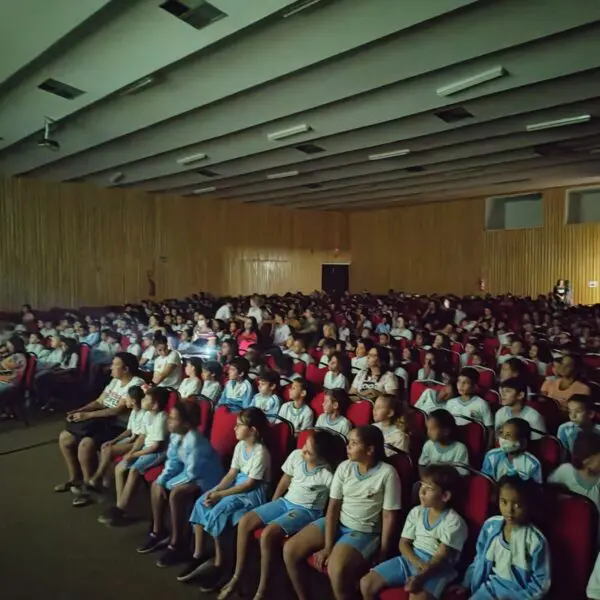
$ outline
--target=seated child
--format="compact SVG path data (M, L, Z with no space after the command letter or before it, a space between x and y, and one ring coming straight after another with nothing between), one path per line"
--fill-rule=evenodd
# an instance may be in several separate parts
M322 517L327 501L335 467L337 463L336 441L330 433L323 431L314 431L307 439L302 449L294 450L287 458L282 468L283 474L271 502L258 507L244 515L240 521L237 534L237 557L234 575L218 596L218 600L224 600L232 595L238 588L248 557L249 544L253 532L260 527L265 527L260 538L261 558L260 580L254 598L266 597L268 581L272 575L273 564L272 553L281 551L285 537L293 535L311 523Z
M282 388L290 384L295 379L301 378L301 375L293 371L294 363L293 359L289 356L285 354L275 357L275 371L279 373L280 379L279 384Z
M115 470L116 495L117 501L115 505L99 516L99 522L112 526L128 523L129 519L127 513L127 509L136 488L146 472L152 468L163 463L166 459L167 419L166 409L170 392L165 388L153 387L147 389L142 404L142 408L147 411L144 420L144 430L135 441L131 450L123 456L123 460L118 464Z
M531 428L528 422L521 418L512 418L505 422L501 428L498 440L500 448L495 448L487 452L483 461L482 472L497 481L505 475L516 475L524 479L532 479L538 483L542 483L542 473L540 461L532 454L526 451L531 437Z
M225 531L235 526L246 513L266 503L271 473L271 460L269 452L264 442L268 434L268 421L264 413L259 409L253 407L244 410L239 414L235 429L235 434L238 441L234 451L230 469L218 485L204 494L196 501L190 519L194 529L195 541L193 559L177 579L181 581L189 581L200 574L200 590L206 592L220 588L225 582L226 566L222 537ZM214 559L208 559L204 542L207 533L214 539L215 553Z
M290 385L290 401L283 404L279 411L279 416L290 422L293 425L296 436L300 431L312 428L314 421L314 417L312 409L306 404L307 384L305 380L300 378L293 381Z
M402 586L414 598L413 594L427 594L419 597L441 599L445 587L458 575L455 568L468 535L468 528L462 517L451 507L451 503L460 486L460 477L456 469L448 465L432 465L423 469L419 494L420 505L410 510L403 528L400 541L400 556L379 564L361 579L360 586L363 600L374 600L383 588Z
M200 410L198 404L193 401L177 402L169 413L168 428L170 435L165 467L151 487L152 520L149 534L145 542L136 549L139 554L147 554L167 544L167 549L156 565L163 567L170 566L189 558L187 533L189 529L188 517L193 503L200 494L215 487L224 476L220 458L209 442L198 430L200 423ZM168 506L170 515L170 535L164 528L164 517Z
M207 361L203 363L202 370L202 379L201 396L210 400L214 403L217 403L222 393L222 387L220 381L222 369L220 364L216 361Z
M544 598L549 590L551 582L549 545L543 534L532 523L532 514L541 499L539 486L530 480L523 480L515 475L503 477L498 483L500 516L493 516L485 522L479 535L475 559L468 569L462 584L468 591L470 600L492 600L501 599L512 600Z
M575 440L581 431L591 431L600 435L600 425L594 423L595 410L593 398L590 396L575 394L569 399L567 404L569 417L569 421L560 425L557 434L558 439L568 452L572 455Z
M401 410L401 406L398 400L393 395L381 395L377 397L373 406L373 416L374 426L382 431L384 438L386 456L393 456L395 453L393 449L387 446L391 446L405 452L409 452L409 442L410 438L405 425Z
M233 410L241 410L250 407L253 395L253 390L252 385L248 379L248 374L250 367L249 361L242 357L237 357L230 362L228 372L228 380L218 402L218 406L226 406Z
M325 339L322 345L322 355L320 358L318 365L319 368L326 368L328 365L331 357L336 351L337 345L335 339Z
M433 388L429 388L423 391L416 403L415 407L428 414L435 410L442 409L446 409L447 400L456 396L456 386L455 381L449 380L439 391Z
M439 381L439 377L436 370L436 358L434 352L426 352L424 359L424 366L418 370L417 380L422 381Z
M306 342L303 336L296 336L293 343L292 350L287 353L294 361L294 363L301 362L307 365L315 362L307 351Z
M342 462L336 470L331 485L327 516L312 523L288 540L284 547L284 559L288 573L298 598L304 600L308 598L302 567L307 557L314 553L315 566L320 569L327 566L335 597L340 598L353 598L360 577L368 569L374 558L388 556L391 549L390 544L396 526L398 511L401 507L401 484L396 470L385 462L384 440L381 431L372 425L351 430L347 448L348 460Z
M281 403L281 401L276 392L278 386L279 376L274 372L268 371L258 379L258 392L254 397L252 401L252 406L260 409L269 417L269 421L273 422L277 422L277 416Z
M457 384L458 396L447 401L446 408L454 416L458 426L468 424L470 418L480 422L485 426L491 428L493 424L493 420L490 405L482 398L474 393L479 379L479 375L476 369L467 367L460 371Z
M329 358L328 366L328 370L325 376L324 383L324 388L330 390L338 388L347 390L349 386L348 380L343 372L344 358L341 352L333 352Z
M545 423L541 414L526 403L527 399L527 387L523 379L511 378L502 382L500 386L500 398L502 406L495 414L494 428L497 433L504 423L513 418L520 418L528 421L532 429L537 431L532 433L532 439L540 439L546 431Z
M354 375L367 368L368 355L369 351L375 346L371 338L362 338L357 341L355 356L351 360L351 368Z
M35 355L39 359L46 349L42 342L42 336L38 333L31 333L29 337L29 342L26 346L27 353Z
M419 461L419 470L431 464L448 463L461 463L469 466L469 459L467 447L462 442L458 441L458 437L457 426L454 418L447 410L441 409L437 409L430 413L427 420L427 434L428 438L423 447Z
M145 333L142 339L142 343L143 351L139 363L140 368L144 371L151 372L154 370L154 362L158 355L154 343L154 335L151 333Z
M323 413L318 418L315 427L331 429L341 434L347 438L352 428L352 423L344 416L350 404L350 399L347 392L340 388L325 391L323 403Z
M472 362L469 364L470 360L472 361L472 357L476 351L476 347L474 341L467 341L464 348L465 352L460 355L460 364L461 368L468 366L472 366Z
M200 378L203 368L203 363L201 359L197 357L189 357L185 363L185 374L186 376L179 385L178 391L182 399L185 399L190 397L199 395L202 387L202 382Z
M126 351L131 354L135 356L140 360L142 355L143 350L142 345L142 337L139 333L135 332L129 335L129 339L130 343Z

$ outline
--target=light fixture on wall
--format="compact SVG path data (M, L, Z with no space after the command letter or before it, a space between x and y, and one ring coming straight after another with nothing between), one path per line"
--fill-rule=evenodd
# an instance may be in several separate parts
M195 189L192 194L201 194L208 193L216 191L216 186L207 186L207 187Z
M401 149L398 150L381 153L372 154L368 156L368 159L372 161L404 156L410 153L410 149Z
M206 159L207 155L204 153L196 153L198 154L191 155L177 159L176 162L180 165L186 165L198 162Z
M121 91L120 94L122 96L132 95L141 91L152 85L156 82L155 76L150 75L139 80L128 86Z
M295 170L295 171L280 172L278 173L268 174L266 177L271 180L276 179L280 179L284 178L293 177L299 175L299 171Z
M267 134L268 141L275 141L283 139L311 131L312 128L306 124L302 124L297 126L283 130Z
M305 0L305 1L292 7L293 8L282 14L283 18L288 18L320 3L323 0Z
M471 88L507 75L508 71L503 66L498 66L459 81L441 87L436 90L437 95L441 97L445 97Z
M537 123L525 126L528 132L543 130L553 128L566 126L588 122L591 120L591 115L587 114L550 121Z

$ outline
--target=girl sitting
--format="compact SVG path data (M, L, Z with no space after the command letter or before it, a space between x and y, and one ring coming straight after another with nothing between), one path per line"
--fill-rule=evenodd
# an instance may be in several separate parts
M218 596L218 600L224 600L236 591L247 561L248 547L252 532L261 527L266 526L260 538L261 556L261 568L259 585L253 600L261 600L266 596L267 584L272 573L273 554L276 549L281 549L284 538L293 535L322 516L328 497L336 460L336 440L330 433L323 431L315 431L307 439L302 449L294 450L286 460L282 468L283 474L273 497L273 501L259 507L243 516L238 526L237 543L237 560L234 575Z
M347 410L350 404L350 400L347 392L343 389L337 388L338 389L329 390L325 392L323 403L323 413L318 418L315 427L330 429L347 437L352 429L352 424L345 416Z
M202 573L200 590L206 592L215 590L224 584L225 560L222 536L227 529L238 524L243 515L266 502L268 485L270 481L271 461L269 452L264 442L268 433L269 424L264 412L256 408L249 408L241 411L235 426L235 435L238 440L229 471L217 486L205 493L196 501L190 519L194 529L195 542L193 559L178 578L179 581L188 581ZM206 533L214 539L215 557L209 562L205 552L204 542Z
M385 462L384 440L381 431L372 425L352 430L347 449L349 459L341 463L335 472L331 487L327 515L304 528L284 545L284 561L297 596L299 600L308 600L303 573L303 566L307 557L315 552L315 566L320 569L326 566L336 600L346 599L352 596L360 578L368 569L373 557L378 561L388 556L396 524L397 511L401 508L400 483L396 470Z
M181 397L183 399L199 395L202 388L202 382L200 378L202 373L203 363L201 359L197 357L189 357L185 363L185 372L186 378L183 379L179 386L178 390Z
M328 367L328 371L325 376L324 383L324 388L330 390L339 388L347 390L349 385L348 380L344 374L345 356L340 352L335 352L329 357Z
M415 407L427 414L429 414L435 410L446 409L446 404L448 400L457 396L456 386L456 382L451 379L449 379L441 389L437 390L433 388L429 388L423 391L416 403Z
M373 407L373 416L374 426L382 431L384 438L386 456L393 456L395 451L387 446L391 446L405 452L409 452L409 436L401 412L401 407L398 401L394 396L388 395L381 395L376 400Z
M457 426L454 418L451 413L443 409L439 409L431 412L427 420L427 431L428 441L425 442L419 460L419 471L430 464L449 463L460 463L469 466L469 459L467 447L462 442L458 441L458 435Z
M29 338L29 342L26 347L26 351L30 354L35 355L39 359L45 351L45 347L42 343L42 337L40 333L31 333Z
M246 317L244 321L244 330L238 335L237 342L240 356L244 356L248 349L251 345L258 344L259 340L258 327L257 321L255 317Z

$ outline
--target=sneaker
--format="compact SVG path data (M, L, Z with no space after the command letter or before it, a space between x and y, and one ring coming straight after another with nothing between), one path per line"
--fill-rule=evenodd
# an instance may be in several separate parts
M98 521L103 524L110 526L116 526L126 520L126 513L119 508L115 506L113 506L103 513L98 517Z
M182 563L189 559L189 552L173 547L169 545L164 553L156 563L156 567L165 568L173 566Z
M148 536L145 542L141 545L137 547L136 551L140 554L147 554L152 552L162 547L169 542L170 536L166 534L162 533L157 533L151 532Z
M73 495L78 496L89 495L90 491L90 489L87 484L83 483L77 483L79 484L74 484L70 487L70 491Z
M52 489L56 493L65 493L71 491L72 488L79 487L80 483L72 481L68 481L57 485Z
M236 592L239 586L239 578L234 575L228 583L223 587L221 589L217 597L217 600L226 600Z
M200 576L199 582L200 584L199 591L206 593L214 592L222 587L226 581L227 575L225 571L222 567L217 567L213 565L211 569L210 569Z
M89 505L93 503L93 498L88 494L82 494L78 495L73 499L72 504L73 507L84 507Z
M199 558L194 557L184 569L177 578L178 581L183 582L187 582L192 580L211 569L214 565L214 559L208 559L204 556Z

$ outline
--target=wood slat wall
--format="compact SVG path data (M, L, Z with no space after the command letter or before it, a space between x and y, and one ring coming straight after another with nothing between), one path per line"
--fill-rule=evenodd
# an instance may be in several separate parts
M58 184L29 179L0 180L0 310L16 309L25 301L39 308L116 304L148 297L149 289L147 271L153 271L157 298L182 297L198 291L207 291L217 294L283 293L292 290L308 292L321 286L321 263L349 261L349 240L346 214L292 211L257 205L250 206L204 199L156 196L125 190L103 190L83 184Z
M351 284L354 292L365 288L380 293L392 288L418 293L449 292L461 294L479 294L479 279L484 277L487 291L493 294L508 292L523 295L535 295L549 292L558 278L570 279L573 285L574 301L582 303L600 303L600 288L588 288L588 281L600 280L600 223L564 225L566 189L558 188L544 191L544 228L506 231L484 231L485 200L477 199L350 214L350 237L352 253Z

